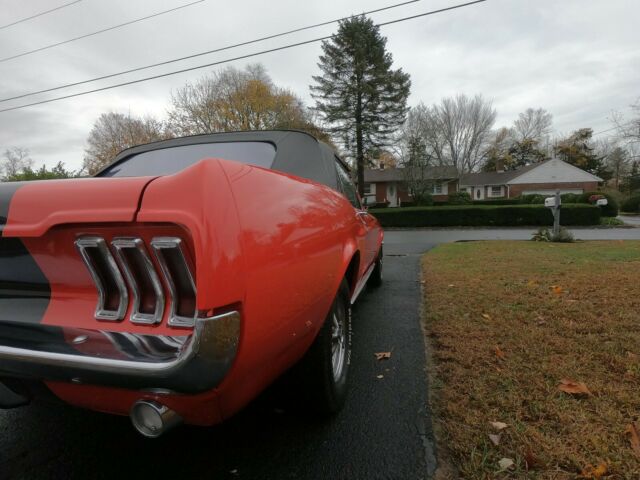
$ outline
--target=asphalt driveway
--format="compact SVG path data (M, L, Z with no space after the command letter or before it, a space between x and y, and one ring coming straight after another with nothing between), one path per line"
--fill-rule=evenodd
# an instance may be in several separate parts
M419 319L420 286L418 266L419 254L405 256L388 256L385 260L385 282L381 288L364 291L354 312L354 347L352 369L352 389L344 410L330 422L313 422L299 404L289 398L287 384L277 385L228 422L213 428L182 427L157 440L145 440L135 433L126 418L120 418L59 405L33 404L25 408L0 412L0 478L32 479L47 478L127 478L135 476L150 478L243 478L248 479L391 478L422 479L434 468L429 419L426 410L425 354ZM391 360L376 361L374 352L392 351Z
M372 479L391 478L424 479L435 467L430 418L426 409L427 390L423 339L419 320L420 298L419 262L421 254L439 243L462 240L529 239L533 229L388 230L385 239L385 282L382 288L365 291L354 312L354 350L352 372L353 388L344 410L330 422L314 422L306 415L304 407L291 398L286 384L276 385L230 421L211 429L183 427L158 440L145 440L133 431L128 420L58 405L33 404L21 409L0 412L0 478L102 478L144 476L148 477L277 479L360 478ZM640 229L575 229L575 236L582 239L640 239ZM374 352L392 351L391 360L375 361Z

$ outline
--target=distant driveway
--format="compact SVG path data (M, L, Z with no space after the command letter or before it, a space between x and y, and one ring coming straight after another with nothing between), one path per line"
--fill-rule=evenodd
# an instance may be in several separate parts
M618 218L630 225L639 226L640 228L640 215L620 215Z

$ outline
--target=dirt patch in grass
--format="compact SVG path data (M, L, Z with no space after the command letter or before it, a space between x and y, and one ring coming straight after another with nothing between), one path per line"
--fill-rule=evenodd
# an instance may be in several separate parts
M423 257L425 303L424 320L431 362L432 405L439 444L447 450L463 479L507 478L557 479L582 478L640 478L640 459L634 451L629 433L624 433L632 422L640 429L640 242L611 241L568 244L543 244L532 242L479 242L451 244L439 246ZM591 394L574 395L559 390L562 380L584 383ZM509 425L501 430L490 422L502 422Z

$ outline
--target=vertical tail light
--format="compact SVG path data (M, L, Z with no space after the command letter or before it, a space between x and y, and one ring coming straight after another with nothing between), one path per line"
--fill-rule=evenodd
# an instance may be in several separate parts
M128 292L120 271L104 239L99 237L86 237L77 240L75 244L91 275L98 291L98 301L95 312L95 318L99 320L119 321L123 319L128 307Z
M133 299L132 311L130 318L132 323L143 324L156 324L161 322L164 313L165 299L162 285L142 240L138 238L117 238L111 242L119 261L120 265L131 288Z
M157 237L152 240L151 244L166 280L170 295L170 310L168 324L172 326L183 327L194 327L197 313L196 304L196 289L195 282L184 253L182 239L173 237Z

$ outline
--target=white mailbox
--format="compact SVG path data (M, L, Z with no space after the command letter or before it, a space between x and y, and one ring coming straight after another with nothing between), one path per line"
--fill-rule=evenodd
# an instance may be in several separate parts
M545 199L545 207L553 208L556 207L556 198L554 197L548 197L546 198ZM561 200L560 203L561 205Z
M599 206L606 206L608 204L608 200L605 198L601 199L599 199L596 201L596 205Z

